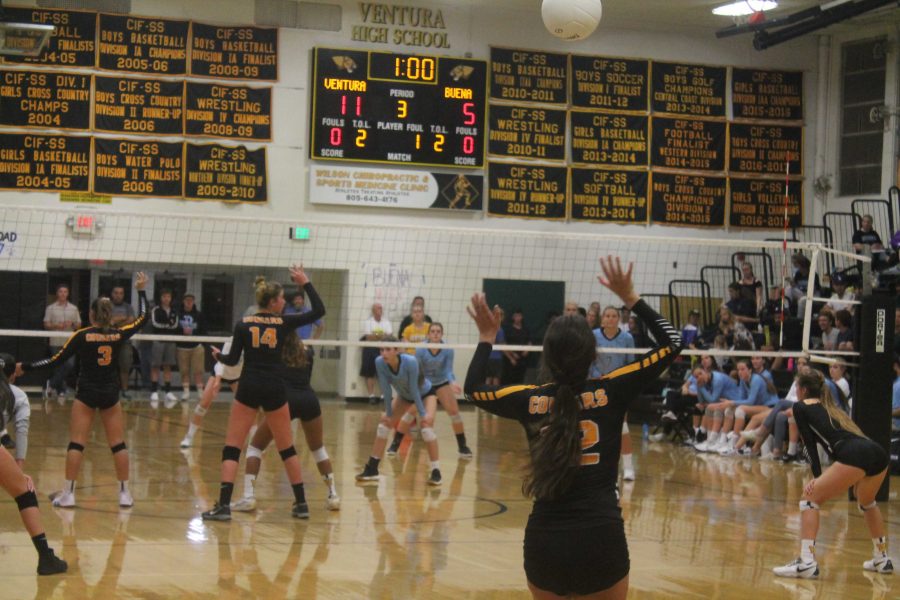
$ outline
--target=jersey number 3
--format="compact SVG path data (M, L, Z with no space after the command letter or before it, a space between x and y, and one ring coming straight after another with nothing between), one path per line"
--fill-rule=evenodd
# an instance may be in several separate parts
M99 366L107 366L111 364L112 358L112 347L108 345L98 346L98 362L97 360Z
M595 445L599 442L599 427L593 420L581 420L579 424L582 436L581 445L583 451ZM581 465L594 465L599 463L600 457L600 453L583 453L581 459Z
M277 330L274 328L265 328L260 336L260 327L251 327L249 328L252 338L252 344L253 348L258 348L262 345L265 345L272 349L277 348Z

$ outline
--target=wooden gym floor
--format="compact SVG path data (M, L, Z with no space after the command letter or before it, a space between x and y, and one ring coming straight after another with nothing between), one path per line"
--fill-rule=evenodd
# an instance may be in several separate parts
M26 470L35 479L48 538L71 566L66 576L36 577L36 556L11 498L0 500L0 564L3 575L2 598L120 598L509 599L529 598L522 568L522 533L531 505L519 493L525 443L520 425L469 408L462 412L474 461L458 461L449 420L442 413L438 418L444 485L436 491L425 486L427 457L421 443L404 444L399 457L382 462L382 480L377 487L358 487L353 480L369 452L379 414L377 407L323 401L326 446L333 460L343 505L339 513L324 510L324 488L301 435L298 440L312 516L307 522L290 518L291 493L276 453L267 451L257 488L258 508L254 514L235 513L232 523L203 523L199 516L216 497L228 403L216 402L189 452L177 449L189 417L188 405L151 411L145 399L127 406L127 444L131 452L132 490L136 504L131 510L119 510L111 457L99 421L88 445L76 492L78 509L53 509L46 497L62 484L69 408L51 404L50 414L34 402ZM624 484L622 502L632 561L630 598L768 599L773 598L883 599L900 597L900 586L895 577L865 574L860 565L871 553L870 537L856 508L842 499L825 507L818 547L822 577L816 582L776 580L770 570L798 554L798 497L810 470L800 467L705 455L672 444L643 442L634 434L637 482ZM900 559L900 516L892 503L882 503L894 556ZM234 499L241 498L243 478L239 476Z

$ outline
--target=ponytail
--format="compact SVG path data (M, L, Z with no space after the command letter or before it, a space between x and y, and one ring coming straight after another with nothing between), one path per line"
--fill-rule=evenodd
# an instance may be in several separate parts
M113 307L111 300L106 297L99 297L93 301L90 309L92 314L92 319L98 328L104 330L108 330L111 326Z
M571 386L567 384L561 384L557 389L552 405L549 422L530 446L531 459L522 488L524 494L529 497L544 500L552 500L559 497L571 486L581 462L581 436L578 424L581 406L579 399Z

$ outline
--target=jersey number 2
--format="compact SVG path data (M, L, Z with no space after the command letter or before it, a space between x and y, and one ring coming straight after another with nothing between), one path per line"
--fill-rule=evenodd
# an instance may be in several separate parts
M250 330L252 338L252 346L258 349L261 345L265 345L272 349L277 348L277 330L273 328L265 328L260 337L260 329L257 327L250 327Z
M112 347L108 345L98 346L98 362L97 360L99 366L107 366L111 364L112 358Z
M595 445L599 442L599 427L593 420L581 420L579 423L582 435L581 446L583 451ZM583 453L581 459L581 465L594 465L599 463L600 457L600 453Z

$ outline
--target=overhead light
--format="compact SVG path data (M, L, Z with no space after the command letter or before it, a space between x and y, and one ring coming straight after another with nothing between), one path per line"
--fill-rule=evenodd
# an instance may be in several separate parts
M775 0L738 0L738 1L712 9L712 13L720 16L744 16L777 8L778 4Z

